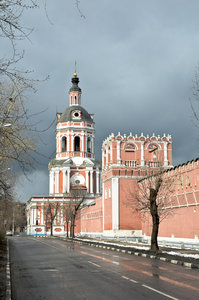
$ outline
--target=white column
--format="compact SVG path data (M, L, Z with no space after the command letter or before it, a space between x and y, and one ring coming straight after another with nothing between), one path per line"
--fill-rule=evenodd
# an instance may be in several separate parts
M70 169L67 169L67 193L71 192L70 191Z
M99 171L97 168L96 173L96 193L99 194Z
M110 149L110 162L112 165L112 144L111 142Z
M56 136L56 151L57 153L60 152L60 132L58 132Z
M31 207L31 211L29 212L31 212L30 225L33 225L34 213L33 207Z
M61 204L61 222L60 222L62 226L63 224L63 201Z
M90 171L90 193L93 193L93 171Z
M88 194L89 192L89 182L88 175L89 171L87 169L86 171L86 184Z
M120 151L120 141L117 141L117 164L121 164L121 160Z
M71 151L70 150L69 146L70 146L69 140L70 136L68 132L67 133L67 152Z
M118 230L119 228L119 178L112 178L112 226L113 230Z
M101 172L99 172L99 192L102 193L102 185L101 176Z
M82 144L81 152L82 150L83 153L83 158L84 156L85 149L84 142L84 132L83 131L81 132L82 138L81 136L82 141L81 145Z
M33 210L33 225L36 225L36 207L34 207Z
M167 148L168 142L164 141L164 166L168 166L168 161Z
M74 134L75 133L71 132L71 150L73 153L74 149Z
M108 168L108 145L106 148L106 165Z
M91 146L92 148L91 149L92 157L94 157L94 137L92 137L91 142L92 140Z
M55 193L59 193L59 170L58 170L56 171L55 172Z
M144 141L141 141L141 166L144 166L145 165L144 154Z
M88 136L87 138L87 133L85 133L85 152L87 152L87 140Z
M54 171L51 170L49 176L49 193L52 194L53 194L53 190L54 178Z
M62 170L63 174L63 193L66 193L67 184L66 179L66 168L65 168Z

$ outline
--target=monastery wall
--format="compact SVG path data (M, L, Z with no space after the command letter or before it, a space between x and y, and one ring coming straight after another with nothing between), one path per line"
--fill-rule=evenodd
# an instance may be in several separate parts
M99 234L101 235L103 231L103 220L102 201L102 197L99 197L95 199L95 204L87 207L82 208L78 213L77 218L75 233L80 233L81 231L81 235L95 235Z
M170 205L166 209L168 213L167 217L161 221L159 229L159 237L178 238L198 239L199 235L199 159L195 160L179 166L171 170L166 172L165 176L169 176L174 178L174 190L168 196ZM144 235L149 236L151 235L152 225L151 220L151 216L148 212L142 219L142 230Z

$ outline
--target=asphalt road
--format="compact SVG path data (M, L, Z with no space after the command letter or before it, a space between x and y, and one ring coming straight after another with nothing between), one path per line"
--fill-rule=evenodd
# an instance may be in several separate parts
M9 239L11 266L12 290L12 300L60 300L65 299L69 300L84 299L104 300L129 299L141 300L143 299L160 300L169 299L192 300L199 299L199 271L185 268L184 267L150 259L88 246L56 239L27 237L13 237Z

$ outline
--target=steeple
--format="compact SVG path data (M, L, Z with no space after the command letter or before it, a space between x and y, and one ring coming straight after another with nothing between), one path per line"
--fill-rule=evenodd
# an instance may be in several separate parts
M77 64L75 60L75 70L74 77L77 77L76 68L76 64Z
M69 91L69 104L70 106L75 105L81 105L81 90L78 85L79 81L79 78L77 77L76 66L76 60L75 63L75 71L73 75L73 77L71 81L72 81L72 86Z

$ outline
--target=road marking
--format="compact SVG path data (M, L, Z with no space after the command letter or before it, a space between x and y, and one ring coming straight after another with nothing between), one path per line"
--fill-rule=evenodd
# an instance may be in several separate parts
M123 276L121 277L127 280L129 280L129 278L125 276Z
M165 296L168 298L175 300L179 300L180 299L171 296L160 291L148 286L143 284L142 286L153 291Z
M120 263L115 261L112 261L113 264L120 265Z
M117 257L118 258L120 256L116 255L112 255L113 257Z
M138 283L138 282L132 279L129 279L130 281L134 283Z
M58 270L56 269L44 269L41 271L52 272L58 272Z
M101 266L97 264L90 261L88 261L89 263L95 266L100 267L101 267Z
M123 278L130 281L134 283L138 283L138 282L125 276L122 276L122 278Z
M160 275L159 278L159 280L165 281L173 285L179 286L185 288L186 288L197 291L198 293L199 289L199 288L197 288L188 284L183 283L176 281L164 276ZM147 276L151 277L154 275L150 272L149 272L142 270L136 268L123 263L120 263L120 266L130 270L133 271L143 274ZM74 250L85 255L89 255L89 256L97 258L105 261L111 263L113 263L113 261L107 258L103 258L97 255L95 255L85 251L81 251L77 249ZM61 249L59 248L41 241L40 239L38 242L45 244L52 247L56 249ZM116 255L114 256L118 257L120 256ZM170 298L173 299L178 299L176 298ZM33 238L31 238L34 240L37 240Z

